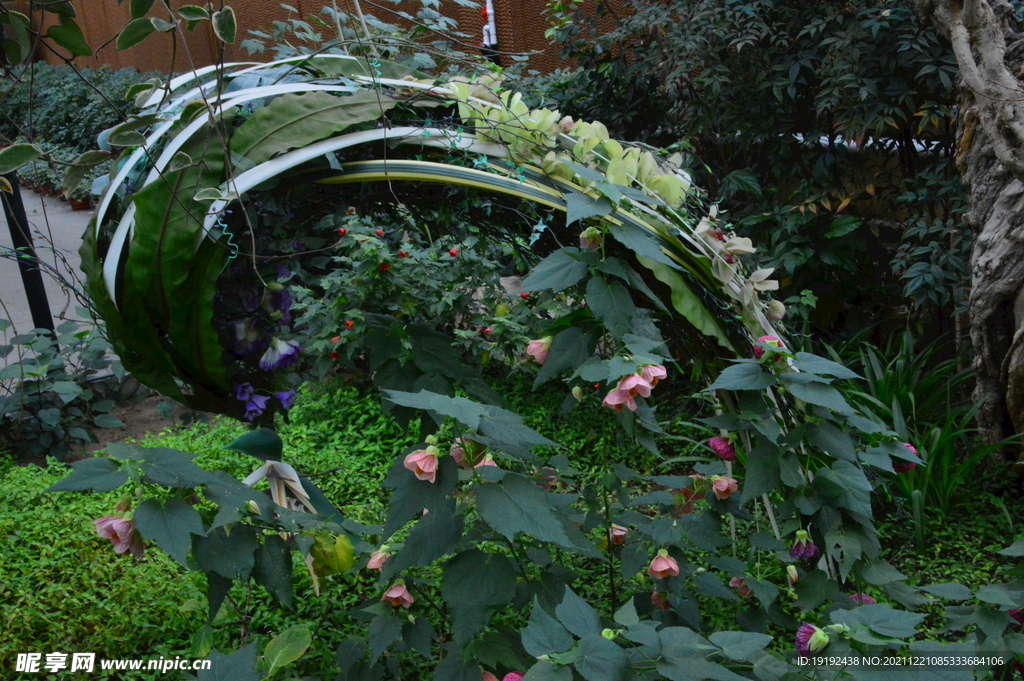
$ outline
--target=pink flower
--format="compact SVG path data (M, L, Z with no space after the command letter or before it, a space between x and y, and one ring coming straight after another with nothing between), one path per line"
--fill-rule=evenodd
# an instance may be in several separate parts
M385 602L389 602L394 608L401 607L408 609L414 601L414 597L410 594L402 580L398 580L383 596L381 600Z
M487 671L483 671L481 681L498 681L497 677L492 673Z
M645 365L641 368L642 372L642 376L652 387L656 386L659 381L667 376L667 372L664 366L658 365Z
M407 455L404 462L404 466L413 472L418 479L428 481L433 484L436 480L436 476L438 464L438 458L439 450L434 446L430 446L425 450L417 450Z
M850 600L854 602L866 605L872 604L876 604L876 601L871 597L866 594L862 593L854 593L849 596Z
M738 484L736 480L730 477L722 476L711 476L713 492L720 501L726 499L738 490Z
M650 397L652 386L643 376L635 374L631 374L622 378L617 386L616 390L620 392L627 392L630 396L634 397L638 395L645 397Z
M609 542L613 545L619 545L623 544L628 533L628 528L619 525L613 524L608 532L609 538Z
M476 468L491 466L498 467L492 455L488 453L473 467Z
M774 336L767 335L758 338L757 342L779 349L783 349L784 345L780 339ZM755 345L753 348L753 353L756 359L761 359L765 351L762 347ZM774 359L780 359L777 355Z
M729 582L729 586L737 589L737 592L741 599L753 595L753 591L745 585L745 579L733 577Z
M796 634L796 649L801 655L806 657L812 652L817 652L829 644L829 637L825 632L811 624L805 622L801 624Z
M637 406L635 401L628 391L623 391L616 389L608 393L602 402L602 406L607 406L617 411L622 411L623 405L631 411L635 411Z
M1007 611L1007 615L1008 615L1017 622L1018 626L1024 625L1024 610L1018 608L1014 608Z
M540 339L529 341L526 353L534 358L538 364L543 364L546 359L552 343L552 337L548 336Z
M666 611L672 608L668 598L669 594L667 593L659 592L656 590L652 591L651 598L652 605L657 609Z
M727 438L718 436L709 439L708 444L713 451L721 458L726 461L734 461L736 458L736 452L734 447Z
M523 672L510 672L503 677L502 681L522 681L525 675Z
M668 553L666 549L661 549L652 561L648 570L648 575L658 579L663 579L669 576L679 576L679 568L677 563Z
M893 463L893 468L896 473L903 474L915 469L918 463L911 461L900 461ZM918 451L915 447L908 443L901 443L905 447L913 454L917 457Z
M120 516L107 515L93 521L99 536L111 541L117 554L123 554L130 551L136 559L142 559L144 554L144 542L141 536L134 527L132 522Z
M791 557L798 560L807 560L815 558L819 555L819 549L810 539L806 530L798 530L796 533L796 539L791 547L789 552Z
M367 565L367 568L382 572L383 566L389 556L387 552L379 550L373 553L372 553Z

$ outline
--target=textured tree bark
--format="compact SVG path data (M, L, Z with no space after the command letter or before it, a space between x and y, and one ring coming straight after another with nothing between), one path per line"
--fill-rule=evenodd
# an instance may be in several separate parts
M934 24L952 43L962 77L957 166L970 197L971 210L963 218L976 235L972 258L972 287L969 303L970 329L976 374L974 401L980 405L977 420L985 440L992 444L1024 429L1024 299L1017 305L1024 284L1024 93L1019 76L1024 65L1024 34L1020 33L1012 6L1005 0L913 0L920 19Z

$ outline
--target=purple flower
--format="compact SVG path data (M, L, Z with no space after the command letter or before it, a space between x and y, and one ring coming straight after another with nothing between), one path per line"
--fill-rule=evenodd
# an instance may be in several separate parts
M829 637L825 632L815 626L805 622L801 624L796 634L795 646L800 655L805 657L824 648L829 642Z
M726 461L734 461L736 458L736 450L726 437L711 437L708 442L709 447L721 458Z
M285 262L278 262L275 267L275 274L278 279L286 279L291 276L291 272Z
M243 356L249 354L262 347L265 347L265 339L259 328L255 327L250 320L241 320L233 323L234 331L236 340L233 351L236 356Z
M292 407L295 397L295 391L276 392L277 399L281 402L284 409L288 410Z
M236 399L243 401L248 401L255 391L252 385L248 382L235 386Z
M262 356L259 362L260 368L266 371L270 371L285 368L292 365L297 361L299 353L301 349L299 343L292 341L284 341L278 338L274 337L271 344Z
M819 550L816 546L810 539L806 530L798 530L796 533L796 539L789 551L791 557L798 560L807 560L812 559L819 555Z
M849 596L850 600L856 603L865 605L876 604L877 602L871 597L866 594L862 593L854 593Z
M249 422L260 416L266 408L268 402L270 398L267 396L256 395L254 394L246 404L246 410L245 417Z
M256 290L249 288L241 288L236 291L237 299L241 310L246 313L254 312L259 307L260 301L260 296Z

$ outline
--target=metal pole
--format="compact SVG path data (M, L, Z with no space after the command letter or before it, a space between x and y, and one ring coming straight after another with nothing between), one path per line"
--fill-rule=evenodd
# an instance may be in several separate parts
M39 262L32 243L27 217L21 195L16 170L3 176L10 182L13 192L9 194L0 190L4 212L11 236L13 247L18 254L18 263L33 321L34 328L46 329L54 334L55 328L39 266Z

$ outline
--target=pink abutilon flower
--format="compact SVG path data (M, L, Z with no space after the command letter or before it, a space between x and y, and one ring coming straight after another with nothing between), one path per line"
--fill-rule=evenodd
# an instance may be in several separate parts
M520 681L524 678L525 674L522 672L514 671L516 672L510 672L503 677L502 681Z
M866 594L862 593L854 593L849 596L850 600L856 603L865 605L876 604L877 602L873 598Z
M603 236L599 229L590 227L579 234L580 248L592 252L598 250L601 246L603 242Z
M767 345L774 348L780 349L784 348L784 345L780 339L774 336L767 335L758 338L757 342ZM753 352L755 359L761 359L765 352L764 348L757 345L753 346Z
M498 467L492 456L490 453L484 455L484 457L473 467L476 468L491 466Z
M437 471L439 450L434 446L428 446L426 450L417 450L407 455L404 461L404 466L413 472L418 479L428 481L433 484L436 480L436 475Z
M488 671L483 671L481 681L498 681L497 677L492 673Z
M535 359L538 364L543 364L546 359L552 343L553 338L549 336L543 338L529 341L526 353Z
M910 461L893 462L893 468L896 473L901 474L906 473L912 470L917 466L916 462ZM900 443L916 456L918 455L918 451L914 446L909 443Z
M795 646L800 655L807 657L811 652L817 652L829 644L829 636L822 630L813 625L806 623L801 624L796 634L796 639Z
M390 555L381 549L372 553L366 568L382 572L384 564Z
M660 592L653 590L651 596L651 601L653 606L657 609L666 611L672 608L668 598L669 594L664 592Z
M643 376L636 374L631 374L622 378L617 386L616 390L620 392L627 392L630 396L634 397L638 395L645 397L650 397L652 386Z
M632 395L627 391L623 391L616 389L608 393L602 402L602 406L606 406L621 412L624 406L631 411L636 411L637 407L636 403Z
M383 596L381 600L385 602L389 602L394 608L401 607L408 609L414 601L413 597L407 589L403 580L398 580Z
M745 579L733 577L729 582L729 586L737 589L737 593L741 599L753 595L753 591L745 585Z
M1024 610L1018 608L1014 608L1007 611L1007 615L1008 615L1017 622L1018 626L1024 625Z
M708 444L713 451L721 458L726 461L734 461L736 458L736 452L734 447L726 437L717 436L709 439Z
M136 559L142 559L144 554L144 543L142 537L135 529L132 522L120 516L108 515L93 521L99 536L111 541L117 554L123 554L130 551Z
M663 579L669 576L678 576L680 571L677 563L668 553L666 549L660 549L648 568L648 575L658 579Z
M730 477L716 475L711 478L712 482L713 492L719 500L725 500L735 492L738 491L738 484L736 480Z
M619 545L623 544L628 533L628 528L615 524L614 523L608 532L609 538L609 542L613 545Z
M812 559L819 555L819 550L815 544L810 540L808 533L804 530L798 530L796 533L796 539L791 547L789 552L791 557L798 560L805 560Z
M647 381L652 387L656 386L659 381L667 377L667 372L664 366L658 365L645 365L641 367L643 379Z

